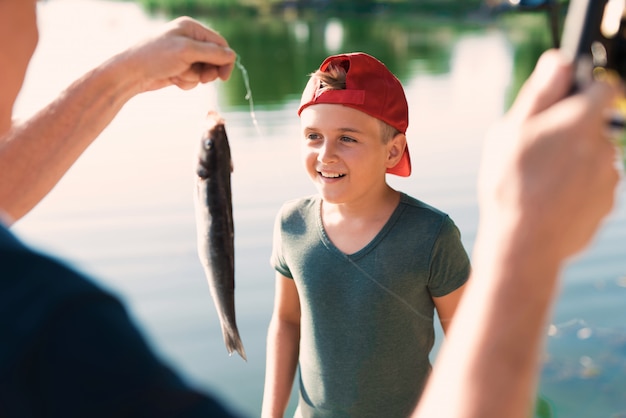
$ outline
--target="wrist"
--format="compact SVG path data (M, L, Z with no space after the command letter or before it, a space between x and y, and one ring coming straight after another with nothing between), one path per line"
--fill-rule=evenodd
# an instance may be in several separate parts
M506 278L512 276L523 285L553 286L566 259L555 243L555 237L540 225L535 224L521 214L517 215L512 211L508 218L491 219L487 222L481 222L473 253L473 260L474 272L480 272L478 276L485 279Z
M120 108L129 100L138 94L144 91L142 86L145 82L145 78L141 71L141 63L135 63L132 57L127 56L129 52L125 51L112 57L94 69L86 77L93 80L100 87L100 91L108 98L110 104L114 107Z

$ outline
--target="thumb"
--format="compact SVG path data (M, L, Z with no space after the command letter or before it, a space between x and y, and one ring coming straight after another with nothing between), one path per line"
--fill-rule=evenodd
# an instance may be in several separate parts
M516 119L520 120L524 120L548 108L566 96L570 90L572 81L572 65L568 63L561 53L554 48L543 53L539 59L535 68L529 78L521 88L517 98L510 111L510 115Z

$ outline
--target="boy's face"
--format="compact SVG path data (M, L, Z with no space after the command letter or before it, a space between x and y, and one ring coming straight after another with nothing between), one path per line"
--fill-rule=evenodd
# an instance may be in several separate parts
M404 135L400 134L384 144L381 134L381 121L365 113L349 107L336 104L317 104L304 109L300 115L303 139L302 153L307 173L326 202L339 204L354 202L365 199L377 192L386 184L385 170L398 162L406 143Z

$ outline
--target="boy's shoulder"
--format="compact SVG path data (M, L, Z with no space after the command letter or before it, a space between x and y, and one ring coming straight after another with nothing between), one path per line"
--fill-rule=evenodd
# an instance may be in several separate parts
M419 229L423 231L430 231L425 233L429 234L437 239L458 241L460 237L460 231L452 218L445 212L433 206L413 197L402 193L400 204L401 206L397 220L400 225L407 226L406 230L411 231L411 236L416 236L414 232Z
M311 195L309 196L296 198L286 201L282 206L279 212L281 217L288 217L295 213L304 214L302 213L307 213L319 206L319 202L320 198L319 195Z
M313 228L320 223L320 204L321 198L318 196L313 195L285 201L276 216L275 221L275 234L279 231L297 231L301 232Z
M448 217L448 214L437 208L405 193L401 192L400 204L413 211L419 212L423 215L425 213L430 214L431 216L443 218L444 217Z

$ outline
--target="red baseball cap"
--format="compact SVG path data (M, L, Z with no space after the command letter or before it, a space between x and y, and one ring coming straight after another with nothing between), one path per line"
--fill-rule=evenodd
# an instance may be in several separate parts
M330 64L343 67L346 71L346 89L326 90L320 93L320 82L315 76L310 79L302 95L298 115L307 107L316 104L339 104L356 109L385 122L405 135L408 124L408 106L402 85L395 75L389 71L385 65L377 59L367 54L360 52L329 56L319 67L319 71L327 71ZM412 172L408 144L397 166L387 169L388 173L406 177Z

